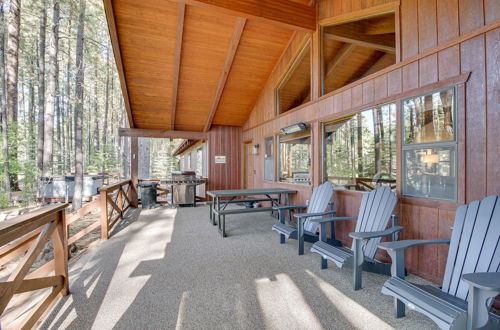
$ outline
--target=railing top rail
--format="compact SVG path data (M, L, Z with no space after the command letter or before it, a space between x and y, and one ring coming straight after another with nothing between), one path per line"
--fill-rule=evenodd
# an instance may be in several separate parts
M131 183L131 179L126 179L128 180L123 180L111 185L104 186L99 189L100 192L107 191L113 191L123 186Z
M35 211L24 214L0 223L0 247L26 234L53 220L53 215L69 206L65 203L56 205L47 206Z

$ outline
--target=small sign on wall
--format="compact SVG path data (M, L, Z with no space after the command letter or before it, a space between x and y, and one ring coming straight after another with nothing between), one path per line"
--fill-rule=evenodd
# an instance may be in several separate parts
M215 164L226 164L226 156L214 156L215 160Z

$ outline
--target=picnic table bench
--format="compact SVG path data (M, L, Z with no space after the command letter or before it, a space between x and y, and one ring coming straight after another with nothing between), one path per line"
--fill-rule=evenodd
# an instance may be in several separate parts
M289 201L289 195L297 192L296 190L280 188L262 188L260 189L250 189L224 190L208 191L206 194L214 199L210 205L210 220L213 225L215 225L215 218L218 218L217 224L222 237L226 237L225 228L225 221L226 215L245 214L251 213L273 211L273 207L282 204L282 195L284 198L284 205L288 205ZM231 204L246 203L250 203L261 202L270 202L270 207L246 208L235 208L227 209L227 206ZM257 196L257 198L250 198L250 196Z

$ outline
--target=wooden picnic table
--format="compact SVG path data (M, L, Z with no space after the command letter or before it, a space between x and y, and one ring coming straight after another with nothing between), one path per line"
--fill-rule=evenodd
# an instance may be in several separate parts
M218 190L208 191L207 195L212 197L213 201L210 208L210 220L213 225L215 225L215 218L217 215L218 221L218 225L219 231L224 238L225 236L225 215L241 214L272 211L274 206L283 205L289 205L289 195L297 193L297 190L281 188L260 188L258 189L246 189L224 190ZM242 203L247 203L249 202L270 202L271 206L267 207L226 209L229 204ZM282 204L282 197L284 197L284 204ZM260 197L255 199L251 196Z

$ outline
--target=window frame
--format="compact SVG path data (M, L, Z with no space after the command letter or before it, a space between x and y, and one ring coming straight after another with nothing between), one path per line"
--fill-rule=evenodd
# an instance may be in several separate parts
M313 185L313 174L314 176L313 165L314 159L313 152L314 154L313 145L313 128L311 124L312 123L308 123L309 127L308 127L310 139L311 139L309 154L309 158L311 165L309 170L310 180L310 184L303 184L299 183L282 181L280 180L281 174L281 141L282 137L287 136L282 134L277 135L277 146L276 144L277 151L276 155L278 159L275 168L276 168L275 173L275 182L283 184L289 184L310 187Z
M395 17L395 46L396 50L395 57L395 63L389 66L390 67L400 62L401 62L401 34L400 27L398 23L400 19L400 5L386 4L381 10L374 13L369 13L367 14L365 10L359 10L358 14L352 17L346 18L341 17L337 20L329 20L328 22L320 23L319 28L320 35L319 38L319 66L320 82L319 87L320 97L327 95L333 94L335 90L330 91L326 94L325 89L325 74L324 51L324 29L327 27L360 21L374 17L392 13ZM356 81L352 82L339 88L343 88L356 82ZM380 70L367 76L369 77L380 71ZM364 77L359 79L364 79ZM352 13L356 14L357 12Z
M427 92L400 99L400 119L399 121L401 134L400 135L400 147L401 157L400 161L401 171L400 183L401 195L403 197L446 202L457 203L458 199L459 170L458 165L459 142L458 129L458 110L459 106L458 101L458 92L459 90L457 85L452 85ZM405 179L408 170L405 151L414 151L424 149L451 148L453 151L453 158L449 161L453 161L454 179L455 188L453 199L448 199L435 197L417 196L405 192ZM413 143L409 144L405 142L406 138L404 101L408 100L423 97L448 90L453 90L453 114L453 140L443 141Z
M398 117L400 113L398 109L398 103L402 100L396 98L392 101L386 102L374 105L345 115L340 117L337 117L331 120L322 122L321 125L321 146L320 144L321 151L321 158L320 169L323 182L328 181L326 150L327 145L325 141L326 126L335 122L343 120L345 118L357 115L369 110L373 110L376 108L380 108L385 106L389 106L394 104L395 108L395 125L394 129L395 139L395 145L394 147L395 151L394 158L396 162L396 166L395 170L396 172L394 176L396 181L395 184L395 190L397 191L400 186L401 182L399 178L398 171L398 150L400 149L398 145L399 140L398 137L398 126L400 122ZM354 192L358 192L363 193L363 191L357 190L351 190Z
M264 137L264 171L263 180L267 182L276 182L276 153L276 139L275 135L270 136ZM266 168L265 164L266 160L266 141L268 141L269 140L273 141L272 142L272 150L273 154L272 159L273 157L272 175L273 179L269 181L266 177Z
M312 95L313 80L312 77L312 64L313 60L312 47L312 39L310 36L301 47L294 57L287 69L284 75L283 75L274 89L275 105L275 117L290 111L302 105L302 104L294 108L291 108L284 112L280 112L280 102L279 91L283 84L287 82L290 76L297 68L302 58L308 52L305 50L309 49L309 55L310 59L309 64L309 77L310 83L309 85L310 95Z

